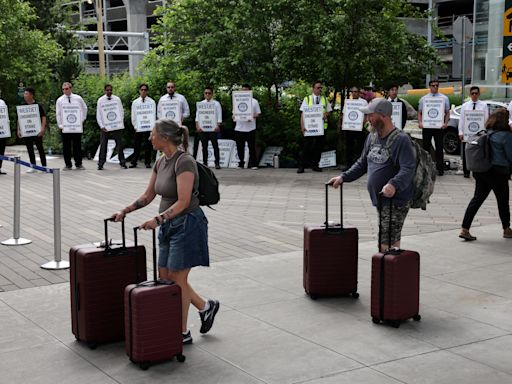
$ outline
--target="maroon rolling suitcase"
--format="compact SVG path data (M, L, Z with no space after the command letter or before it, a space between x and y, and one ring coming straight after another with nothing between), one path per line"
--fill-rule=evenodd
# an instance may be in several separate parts
M181 289L175 282L157 279L156 250L156 239L155 230L153 230L153 281L147 281L142 283L127 285L124 295L125 311L125 325L126 339L125 348L130 360L144 370L148 369L151 364L171 360L175 355L179 362L184 362L182 330L182 310ZM135 242L137 245L137 233L138 227L134 228Z
M127 246L125 238L124 221L122 223L122 245L114 245L108 241L108 231L107 224L114 219L104 219L106 241L98 246L90 244L74 246L70 250L70 283L72 331L78 341L86 342L91 348L95 348L98 344L124 340L123 292L126 285L146 280L146 252L144 246Z
M328 192L329 184L326 184L326 220L324 225L316 226L305 225L304 230L304 251L303 274L303 283L305 291L312 299L322 296L338 296L351 294L355 298L360 297L357 292L358 256L358 230L354 227L343 226L343 203L342 186L340 186L340 224L329 224L328 217Z
M393 327L398 328L401 322L411 318L418 322L421 318L419 311L419 291L420 269L420 256L418 252L394 248L391 248L391 238L388 243L390 248L384 252L379 252L373 255L372 260L371 293L371 311L372 321L377 324L382 321L390 323ZM379 203L379 248L381 243L382 229L382 199ZM390 214L390 228L391 226L391 212Z

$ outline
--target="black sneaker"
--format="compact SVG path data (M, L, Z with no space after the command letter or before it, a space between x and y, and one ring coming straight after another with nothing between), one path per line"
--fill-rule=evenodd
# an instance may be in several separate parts
M131 168L136 168L137 166L137 164L132 164L128 167Z
M297 170L297 174L300 174L304 173L304 168L298 168Z
M145 167L149 169L150 167L151 169L151 164L146 164Z
M212 299L208 300L209 306L210 304L209 309L203 312L199 312L201 323L200 333L203 334L207 333L211 328L213 324L215 316L219 309L220 305L218 301L216 300L210 300Z
M312 167L312 170L316 172L322 172L322 169L317 166L313 166L315 167Z
M123 169L128 169L128 168L125 163L121 164L120 163L120 167Z
M192 344L193 342L193 341L190 330L188 330L186 334L182 333L182 337L183 337L182 343L185 345L186 344Z
M103 165L98 165L97 170L103 170Z

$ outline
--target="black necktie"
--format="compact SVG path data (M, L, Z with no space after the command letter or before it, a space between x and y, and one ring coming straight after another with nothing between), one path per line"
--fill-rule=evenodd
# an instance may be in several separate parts
M172 100L173 96L173 95L169 95L169 96Z
M71 103L71 98L72 97L68 96L68 102Z
M476 108L476 102L474 102L473 105L473 110L477 109Z
M315 96L315 104L319 104L319 97L317 96Z
M111 98L111 97L107 97L107 98L110 102Z

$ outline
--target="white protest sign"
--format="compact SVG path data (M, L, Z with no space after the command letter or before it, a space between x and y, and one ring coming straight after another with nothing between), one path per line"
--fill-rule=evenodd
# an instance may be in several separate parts
M82 133L83 131L81 112L80 105L72 103L68 104L64 104L62 107L63 121L63 126L62 133Z
M125 148L124 147L123 152L125 159L128 159L134 152L134 148ZM120 163L119 159L118 154L115 155L107 159L107 162L110 163L118 164Z
M0 138L6 138L11 137L10 126L8 111L8 110L7 106L0 106Z
M307 106L303 108L303 114L304 126L305 130L304 135L305 137L310 136L320 136L324 135L323 106L321 105L314 105L312 106Z
M391 118L394 125L394 126L400 130L402 129L402 102L393 102L392 105L392 114Z
M478 133L480 131L485 129L485 112L481 110L465 110L464 113L464 140L467 140Z
M104 128L108 131L120 130L124 128L123 120L124 116L122 114L121 108L117 101L107 101L101 105L101 112L103 120Z
M423 128L434 128L438 129L442 128L444 123L445 103L444 98L440 97L425 97L423 103L423 107L422 120Z
M21 137L29 137L36 136L40 133L41 129L41 119L38 104L33 104L29 105L25 105L17 106L18 123L19 125Z
M229 168L238 168L240 160L238 156L238 152L236 146L237 145L234 145L232 151L231 157L229 165ZM248 168L249 150L247 142L245 143L244 152L244 168Z
M205 132L213 132L217 124L215 108L215 104L212 102L197 102L196 105L198 117L198 123L201 129Z
M363 127L364 115L359 109L367 106L366 100L360 99L356 99L354 100L350 99L345 101L345 103L343 115L342 130L362 131Z
M273 158L275 154L280 155L283 149L283 147L274 146L270 146L265 149L265 150L263 154L259 163L259 167L273 166Z
M167 99L160 102L160 108L162 113L161 118L169 119L175 121L179 125L183 124L182 123L181 110L179 101L176 97L172 99Z
M333 151L329 151L323 152L321 153L321 157L319 163L319 168L335 167L337 165L336 160L336 150L331 150Z
M235 121L248 121L253 120L252 100L253 98L251 89L247 91L234 91L232 95L233 101L233 115Z
M145 103L141 103L135 104L134 108L135 110L136 124L135 128L136 132L142 132L151 131L154 125L155 121L155 115L156 111L155 108L155 104L147 102Z
M221 167L227 168L230 162L232 153L235 143L233 140L220 139L218 140L219 148L220 159L219 163ZM208 146L208 158L207 160L208 166L215 166L215 160L213 148L211 141L209 141ZM203 164L202 147L202 143L199 143L198 148L197 161Z

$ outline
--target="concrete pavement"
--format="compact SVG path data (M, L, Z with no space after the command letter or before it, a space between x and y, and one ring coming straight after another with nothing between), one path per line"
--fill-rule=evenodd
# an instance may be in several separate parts
M371 207L363 180L347 185L344 191L344 221L360 229L359 299L341 298L312 300L305 296L302 286L302 230L304 223L323 222L324 189L321 183L338 172L296 174L294 169L228 170L216 171L221 183L221 201L214 211L206 209L209 225L212 267L193 270L191 280L198 293L221 300L221 309L210 335L199 336L199 316L191 311L189 320L195 344L185 347L186 363L169 362L141 371L127 360L122 343L103 346L93 351L75 342L70 325L68 271L44 271L39 266L53 257L52 206L51 175L22 173L22 203L21 236L33 239L33 244L20 247L0 246L0 291L0 349L0 383L314 383L512 383L512 289L509 282L512 269L511 240L502 239L495 199L491 196L479 212L472 231L479 241L471 243L460 241L457 235L466 205L473 192L473 182L451 173L437 180L435 192L427 211L412 210L405 224L402 246L421 252L421 322L407 322L398 329L372 324L369 314L371 256L376 248L377 223L375 209ZM145 188L150 172L145 169L122 170L110 163L103 172L96 171L95 163L85 161L86 171L62 172L62 258L67 259L67 249L72 245L101 240L103 236L102 219L134 200ZM12 236L12 166L4 163L9 176L0 176L0 226L0 241ZM138 225L157 211L156 203L129 216L126 226ZM330 194L330 210L335 221L339 218L338 195ZM62 167L62 159L51 159L50 166ZM112 237L118 238L117 227L111 226ZM140 240L149 244L149 236Z

